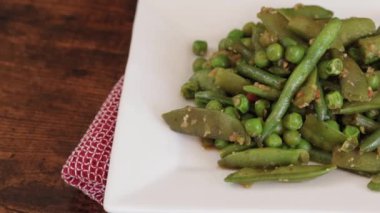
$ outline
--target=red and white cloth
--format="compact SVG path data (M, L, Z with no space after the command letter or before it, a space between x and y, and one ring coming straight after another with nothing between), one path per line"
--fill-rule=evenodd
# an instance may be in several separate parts
M78 145L69 157L62 169L61 174L64 181L70 185L79 189L91 198L101 204L103 203L105 189L109 165L110 155L113 139L118 109L123 82L123 76L114 87L90 126Z

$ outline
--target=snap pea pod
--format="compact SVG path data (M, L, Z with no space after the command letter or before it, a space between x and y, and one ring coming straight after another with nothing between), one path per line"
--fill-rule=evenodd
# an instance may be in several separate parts
M347 125L353 125L359 127L363 133L370 133L378 129L380 129L380 123L377 122L361 114L357 113L356 114L348 115L344 115L342 119L343 123L344 123Z
M338 110L333 112L335 114L349 114L360 113L375 109L380 109L380 94L378 93L368 102L362 102L354 101L356 102L351 102L344 104L342 108Z
M368 90L369 86L365 75L359 66L351 57L347 56L345 57L340 51L333 49L332 53L334 57L339 58L343 61L343 70L340 75L340 82L341 90L343 97L350 101L356 101L365 102L370 100L369 94Z
M339 149L334 149L333 154L332 163L340 168L344 168L345 169L359 172L363 172L367 173L376 174L380 172L380 159L377 155L376 153L372 152L361 153L358 151L347 152L339 151Z
M215 71L215 85L216 85L221 89L226 92L230 94L235 95L243 92L243 86L251 84L250 83L250 81L244 78L233 72L233 70L229 69L218 68L213 70L214 73Z
M325 99L324 93L319 81L317 79L317 90L315 102L315 109L317 116L318 119L322 121L330 119L330 115L329 112Z
M361 39L358 42L362 57L362 61L363 60L365 64L369 64L374 62L380 59L380 35L370 37Z
M380 191L380 174L376 174L378 175L373 176L371 180L368 184L367 186L370 190L375 191Z
M225 179L226 182L239 183L239 184L248 185L252 184L256 182L265 181L290 182L300 182L312 179L318 177L336 169L336 166L330 165L298 165L294 166L278 167L270 170L266 169L248 168L244 168L227 176Z
M229 106L233 106L233 103L231 98L216 92L210 91L203 91L195 93L195 99L197 99L199 103L207 104L208 103L212 100L216 100L222 104L225 105Z
M223 94L224 94L224 91L220 89L220 87L215 84L215 79L212 75L209 70L205 69L207 70L202 70L195 72L192 76L189 81L192 81L197 82L201 91L206 91L204 90L217 92Z
M236 152L226 156L217 162L221 167L232 168L240 168L251 167L249 168L262 167L264 168L269 167L282 166L303 164L309 162L309 155L307 151L302 149L292 149L286 150L278 148L257 148L253 149L249 149L241 152Z
M222 112L218 111L198 108L192 107L187 106L187 107L171 111L163 114L162 116L165 121L173 131L205 138L219 139L238 143L239 144L250 144L251 139L238 119L232 117Z
M360 145L360 151L363 152L370 152L376 150L379 146L380 148L380 130L377 130L363 140Z
M252 37L251 35L252 43L253 47L255 51L263 50L264 49L261 45L259 39L260 39L260 35L265 31L265 26L261 23L256 23L252 28Z
M315 20L311 18L303 16L295 16L290 19L288 23L288 29L295 33L303 38L308 40L316 37L320 32L328 21L329 20Z
M272 74L263 70L260 69L254 66L249 65L243 62L239 62L237 65L237 71L240 75L251 79L267 85L277 89L281 89L285 83L287 79Z
M331 164L332 156L333 155L329 152L324 151L319 149L313 148L309 150L310 159L311 161L323 164Z
M223 158L226 156L231 154L235 152L239 152L242 151L255 147L256 144L254 143L249 144L251 145L243 145L235 144L231 144L227 146L220 151L220 157Z
M275 89L270 87L256 82L254 85L248 85L243 87L243 91L248 92L256 95L260 97L269 100L273 100L271 101L277 100L281 93L279 90Z
M275 10L271 8L263 8L257 15L257 16L262 22L268 30L278 36L280 40L282 40L286 38L290 38L294 40L299 44L305 46L306 46L304 42L294 34L294 33L287 29L287 25L288 23L287 19Z
M319 60L330 46L337 36L340 30L341 25L341 21L338 19L332 19L323 29L317 37L311 46L308 50L306 55L301 62L295 69L289 77L285 85L279 98L273 108L265 123L264 130L261 138L259 139L263 141L268 135L272 133L274 129L286 112L294 95L299 88L304 82L312 71L314 70L316 65Z
M333 12L320 6L314 5L306 5L298 4L291 8L281 8L276 10L287 19L290 20L294 18L294 17L301 16L307 17L315 19L329 19L333 17Z
M304 124L301 129L301 133L303 138L304 138L310 142L316 147L326 151L331 151L334 147L342 144L346 141L347 137L343 133L338 130L331 127L322 121L321 121L314 115L310 114L306 116Z
M297 92L293 101L293 104L299 108L304 108L308 106L309 106L310 103L316 99L317 89L317 84L316 84L318 80L317 70L315 69L310 75L305 83L298 92Z

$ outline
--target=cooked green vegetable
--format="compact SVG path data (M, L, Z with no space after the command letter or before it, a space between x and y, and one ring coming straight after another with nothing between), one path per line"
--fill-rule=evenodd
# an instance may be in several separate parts
M380 129L380 123L377 122L361 114L354 114L350 115L345 115L342 120L346 125L353 125L360 128L361 132L364 133L370 133L378 129Z
M222 149L229 145L229 142L224 140L219 139L215 139L214 142L214 146L218 149Z
M317 5L306 5L298 4L291 8L284 8L278 9L279 13L281 14L289 20L299 16L307 17L315 19L329 19L333 17L333 12Z
M328 152L321 150L313 148L309 150L310 159L311 161L323 164L331 164L332 160L332 154L329 152Z
M223 109L223 107L222 105L219 101L215 100L210 100L205 107L207 109L211 110L215 110L219 111Z
M205 58L201 57L197 57L194 61L192 65L193 66L193 70L194 72L202 70L204 65L205 64L207 60Z
M333 91L329 93L328 93L325 98L326 98L326 103L328 108L332 110L334 110L342 108L343 104L343 97L339 91Z
M297 146L295 147L298 149L303 149L308 151L312 149L310 148L312 148L310 143L304 139L301 139L301 140Z
M347 137L351 137L358 138L360 134L360 131L357 127L348 125L344 128L343 132Z
M219 102L220 104L225 105L233 105L232 99L231 98L216 92L210 91L199 91L201 92L196 92L194 96L195 98L195 99L204 104L208 104L210 101L214 100Z
M343 105L343 107L339 110L333 113L338 114L349 114L360 113L375 109L380 109L380 95L378 94L376 94L370 101L366 102L361 102L357 101L353 102L349 102Z
M283 122L282 121L283 126L289 130L297 130L301 128L303 124L303 120L301 115L298 113L293 112L285 116Z
M266 48L266 53L269 60L275 62L279 60L283 57L284 52L284 48L278 43L274 43L270 45Z
M283 137L286 144L292 148L295 148L301 141L302 140L301 135L298 131L294 130L288 130L284 132Z
M374 132L362 141L360 145L360 151L363 152L368 152L376 150L380 145L380 130L378 130Z
M254 105L254 109L255 113L258 117L265 118L267 115L268 111L270 107L270 102L266 100L262 99L260 99L256 101Z
M229 56L223 55L225 54L221 54L216 56L211 59L211 66L214 68L226 68L230 66L230 61L228 57Z
M227 69L216 69L214 70L215 74L215 80L214 84L223 90L230 94L234 95L239 94L243 92L243 86L251 84L250 83L250 81L244 78L233 72L233 70Z
M224 113L234 118L239 119L240 119L240 115L238 111L235 107L230 106L226 107L223 111L223 113Z
M252 168L259 167L268 167L283 166L304 164L309 161L309 153L305 150L297 149L289 150L285 150L278 148L258 148L254 149L251 149L239 152L236 152L226 156L218 162L220 166L228 168L241 168L248 167Z
M380 172L380 159L377 155L377 154L373 152L359 153L358 151L346 152L341 151L338 149L334 149L333 154L332 163L337 166L348 170L363 172L374 174L376 174Z
M310 105L310 103L316 99L317 97L317 86L318 76L316 68L310 75L305 83L296 94L293 101L293 104L299 108L304 108Z
M285 57L286 60L292 63L297 64L303 59L305 52L305 48L303 46L297 45L291 45L293 46L289 46L286 48Z
M253 22L249 22L247 23L243 26L243 30L242 30L244 34L244 36L249 37L253 36L252 35L253 27L254 29L255 25Z
M280 91L275 89L259 83L256 83L253 85L244 86L243 89L245 91L256 95L262 98L264 98L268 100L275 100L279 97L281 92Z
M259 50L255 52L254 57L254 62L257 67L262 68L267 67L269 64L269 60L267 56L265 51L263 50Z
M285 83L287 79L272 74L268 72L262 70L254 66L252 66L242 62L241 62L237 64L237 70L238 74L239 74L250 79L254 80L272 87L277 89L281 89Z
M264 142L267 147L278 148L282 146L282 139L278 134L272 133L274 134L269 135L265 140Z
M380 35L370 37L361 39L358 42L361 52L362 56L363 56L362 60L367 64L373 63L374 62L380 59L379 53L380 51Z
M195 94L199 89L198 83L195 81L189 81L184 84L183 84L181 88L181 92L182 96L186 99L193 99L195 95Z
M232 98L233 102L233 104L242 114L243 112L243 114L248 112L250 106L249 101L246 96L242 94L239 94L237 95Z
M194 41L193 44L192 49L194 54L198 56L204 56L207 52L208 46L206 41L198 40Z
M326 120L324 123L331 128L336 130L340 131L340 126L338 122L334 120Z
M376 174L378 175L373 176L371 180L368 184L367 186L370 190L375 191L380 191L380 174Z
M245 121L244 126L246 131L251 137L255 137L259 136L262 132L262 128L263 122L261 118L253 118Z
M226 156L231 154L232 153L243 151L254 147L255 145L256 144L252 143L249 145L242 145L234 143L230 143L230 144L223 148L220 152L220 157L222 158Z
M231 30L228 34L228 36L226 37L234 40L238 40L244 37L244 32L242 30L238 29L235 29Z
M318 119L322 121L326 120L330 118L330 114L326 103L325 100L325 96L322 88L319 81L317 81L316 86L317 84L317 89L315 103L315 109Z
M327 60L323 61L318 64L318 74L321 79L326 79L330 76L336 76L340 74L343 71L344 67L343 62L342 60L338 58L333 58L335 59Z

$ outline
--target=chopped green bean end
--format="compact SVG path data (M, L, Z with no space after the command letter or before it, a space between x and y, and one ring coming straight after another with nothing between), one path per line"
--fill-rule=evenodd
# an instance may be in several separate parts
M343 104L343 98L342 94L338 91L334 91L329 93L326 95L326 103L329 109L333 110L342 108Z
M250 107L248 98L244 95L243 94L239 94L235 96L232 99L234 105L240 112L244 114L244 113L248 112L249 108Z
M353 137L358 138L360 134L360 132L359 128L358 128L354 126L349 125L345 126L345 127L343 131L344 134L349 137Z

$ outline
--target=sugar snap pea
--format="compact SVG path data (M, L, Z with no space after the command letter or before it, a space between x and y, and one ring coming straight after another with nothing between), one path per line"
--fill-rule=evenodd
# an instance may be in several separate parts
M221 167L232 168L243 168L248 167L252 168L259 167L269 167L293 165L306 164L309 160L309 155L306 150L298 149L293 149L285 150L278 148L257 148L253 149L249 149L241 152L236 152L226 156L217 162Z
M368 152L376 150L379 146L380 148L380 130L377 130L371 134L361 142L360 147L360 151L363 152Z
M285 85L279 98L274 106L272 111L268 117L265 123L264 129L261 140L265 139L265 137L272 133L274 128L280 121L286 112L290 104L290 102L296 92L303 83L314 69L316 65L319 60L330 46L337 36L339 32L342 22L338 19L332 19L323 29L311 46L308 50L306 55L302 61L295 69L289 77Z
M376 153L372 152L360 153L359 151L345 152L341 151L338 149L334 149L333 154L332 163L340 168L342 168L358 172L363 172L367 173L376 174L380 172L380 159L377 155Z
M291 8L281 8L276 10L282 15L289 20L293 19L295 17L302 16L311 18L316 19L328 19L332 18L333 14L333 12L320 6L316 5L306 5L298 4Z
M215 80L214 84L226 92L233 95L239 94L243 92L243 86L251 84L250 83L250 81L240 76L230 69L226 69L218 68L219 69L214 69L213 72L215 72Z
M336 168L336 166L330 165L296 165L294 166L278 167L270 170L266 169L250 168L244 168L238 171L227 176L225 179L226 182L238 183L240 184L247 185L262 181L292 182L299 182L309 180L325 174Z

